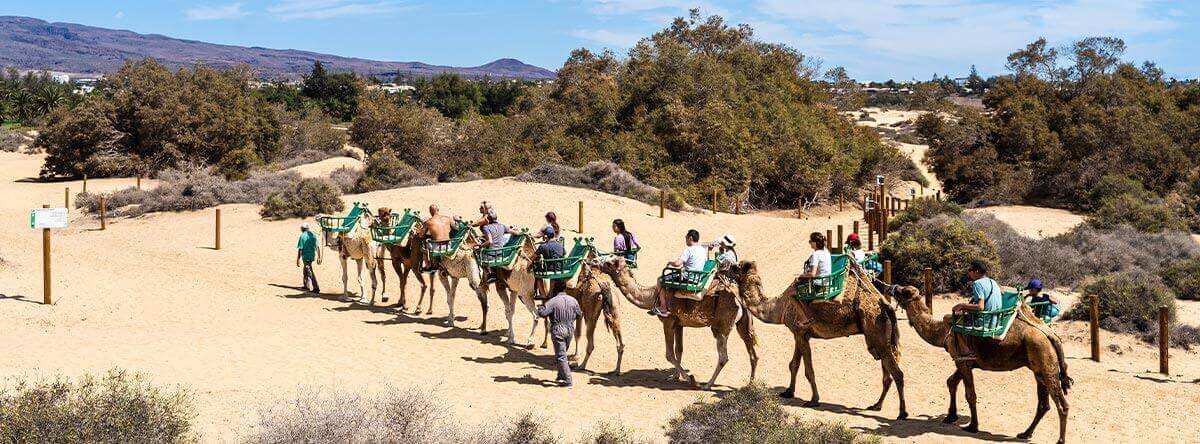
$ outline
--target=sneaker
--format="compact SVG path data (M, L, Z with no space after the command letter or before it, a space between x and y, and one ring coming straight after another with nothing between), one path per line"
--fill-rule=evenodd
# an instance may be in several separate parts
M660 307L655 306L654 308L647 312L650 314L655 315L661 317L666 317L670 316L670 312L662 310Z
M561 387L572 387L574 383L567 381L563 381L559 380L561 381L557 381L558 386Z

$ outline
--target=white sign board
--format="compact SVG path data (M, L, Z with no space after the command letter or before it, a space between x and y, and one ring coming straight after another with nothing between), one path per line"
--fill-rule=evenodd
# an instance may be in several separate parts
M50 228L66 228L68 221L68 208L39 208L31 210L31 228L37 229Z

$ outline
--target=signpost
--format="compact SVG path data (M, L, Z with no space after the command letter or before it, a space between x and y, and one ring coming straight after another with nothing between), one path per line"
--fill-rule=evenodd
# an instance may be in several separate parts
M50 258L51 244L50 229L55 228L65 228L67 224L68 208L50 208L46 204L40 209L32 209L30 223L33 229L42 229L43 247L43 270L44 304L48 305L52 304L51 285L51 262Z

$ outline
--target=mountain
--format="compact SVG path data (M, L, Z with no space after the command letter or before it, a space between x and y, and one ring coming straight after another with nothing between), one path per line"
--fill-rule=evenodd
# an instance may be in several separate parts
M74 73L103 73L115 71L127 60L151 57L173 68L186 67L199 63L218 68L248 65L255 69L260 77L271 79L296 78L310 71L314 61L320 61L332 72L351 71L365 75L418 77L450 72L469 77L518 78L536 80L555 78L555 72L508 58L503 58L477 67L456 67L432 65L419 62L390 62L338 56L299 50L233 46L173 38L156 34L142 34L125 30L117 30L67 23L51 23L30 17L0 16L0 66L21 69L47 70Z

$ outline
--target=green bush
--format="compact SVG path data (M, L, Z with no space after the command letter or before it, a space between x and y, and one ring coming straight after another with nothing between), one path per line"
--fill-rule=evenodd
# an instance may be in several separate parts
M860 433L839 424L830 424L818 421L804 421L789 415L779 403L777 396L761 383L753 383L727 394L719 400L711 403L700 402L684 408L677 416L671 419L667 427L667 436L671 443L757 443L768 444L781 443L871 443L880 441L877 437Z
M1200 300L1200 258L1196 257L1179 260L1167 264L1164 268L1158 270L1158 274L1166 285L1173 290L1178 298L1183 299Z
M882 257L892 261L893 280L900 283L922 283L924 268L928 267L933 269L933 284L935 291L942 292L958 291L966 288L969 282L966 270L972 260L981 260L990 266L993 275L998 275L1000 261L995 244L981 231L969 227L961 219L943 215L907 224L898 231L891 233L881 248Z
M1134 271L1093 277L1083 284L1081 291L1083 295L1098 295L1099 313L1102 327L1112 330L1131 333L1143 333L1157 327L1159 306L1168 306L1170 320L1175 317L1175 293L1154 274L1141 271ZM1067 319L1090 320L1090 302L1088 297L1078 299L1066 315Z
M382 150L376 152L368 157L365 169L357 184L357 192L367 192L377 190L410 187L436 184L436 180L423 174L397 157L391 150Z
M306 178L299 182L293 190L275 193L267 198L260 213L263 218L270 219L306 218L320 214L329 214L343 211L344 203L340 197L340 190L327 179L319 178Z
M961 207L953 202L947 201L941 201L934 199L918 199L911 202L910 206L899 213L893 218L889 220L888 225L890 230L898 230L909 223L943 214L954 216L960 215L963 211Z
M1100 201L1098 210L1087 220L1090 225L1098 228L1109 229L1122 225L1129 225L1142 232L1158 233L1169 230L1184 231L1188 229L1186 221L1182 218L1171 208L1157 198L1146 199L1136 194L1122 194Z
M0 391L0 441L15 443L33 442L42 443L183 443L196 441L191 422L194 416L193 406L188 395L182 391L164 391L149 384L144 377L119 370L112 370L100 377L85 376L74 383L61 378L51 382L18 381L12 388Z

